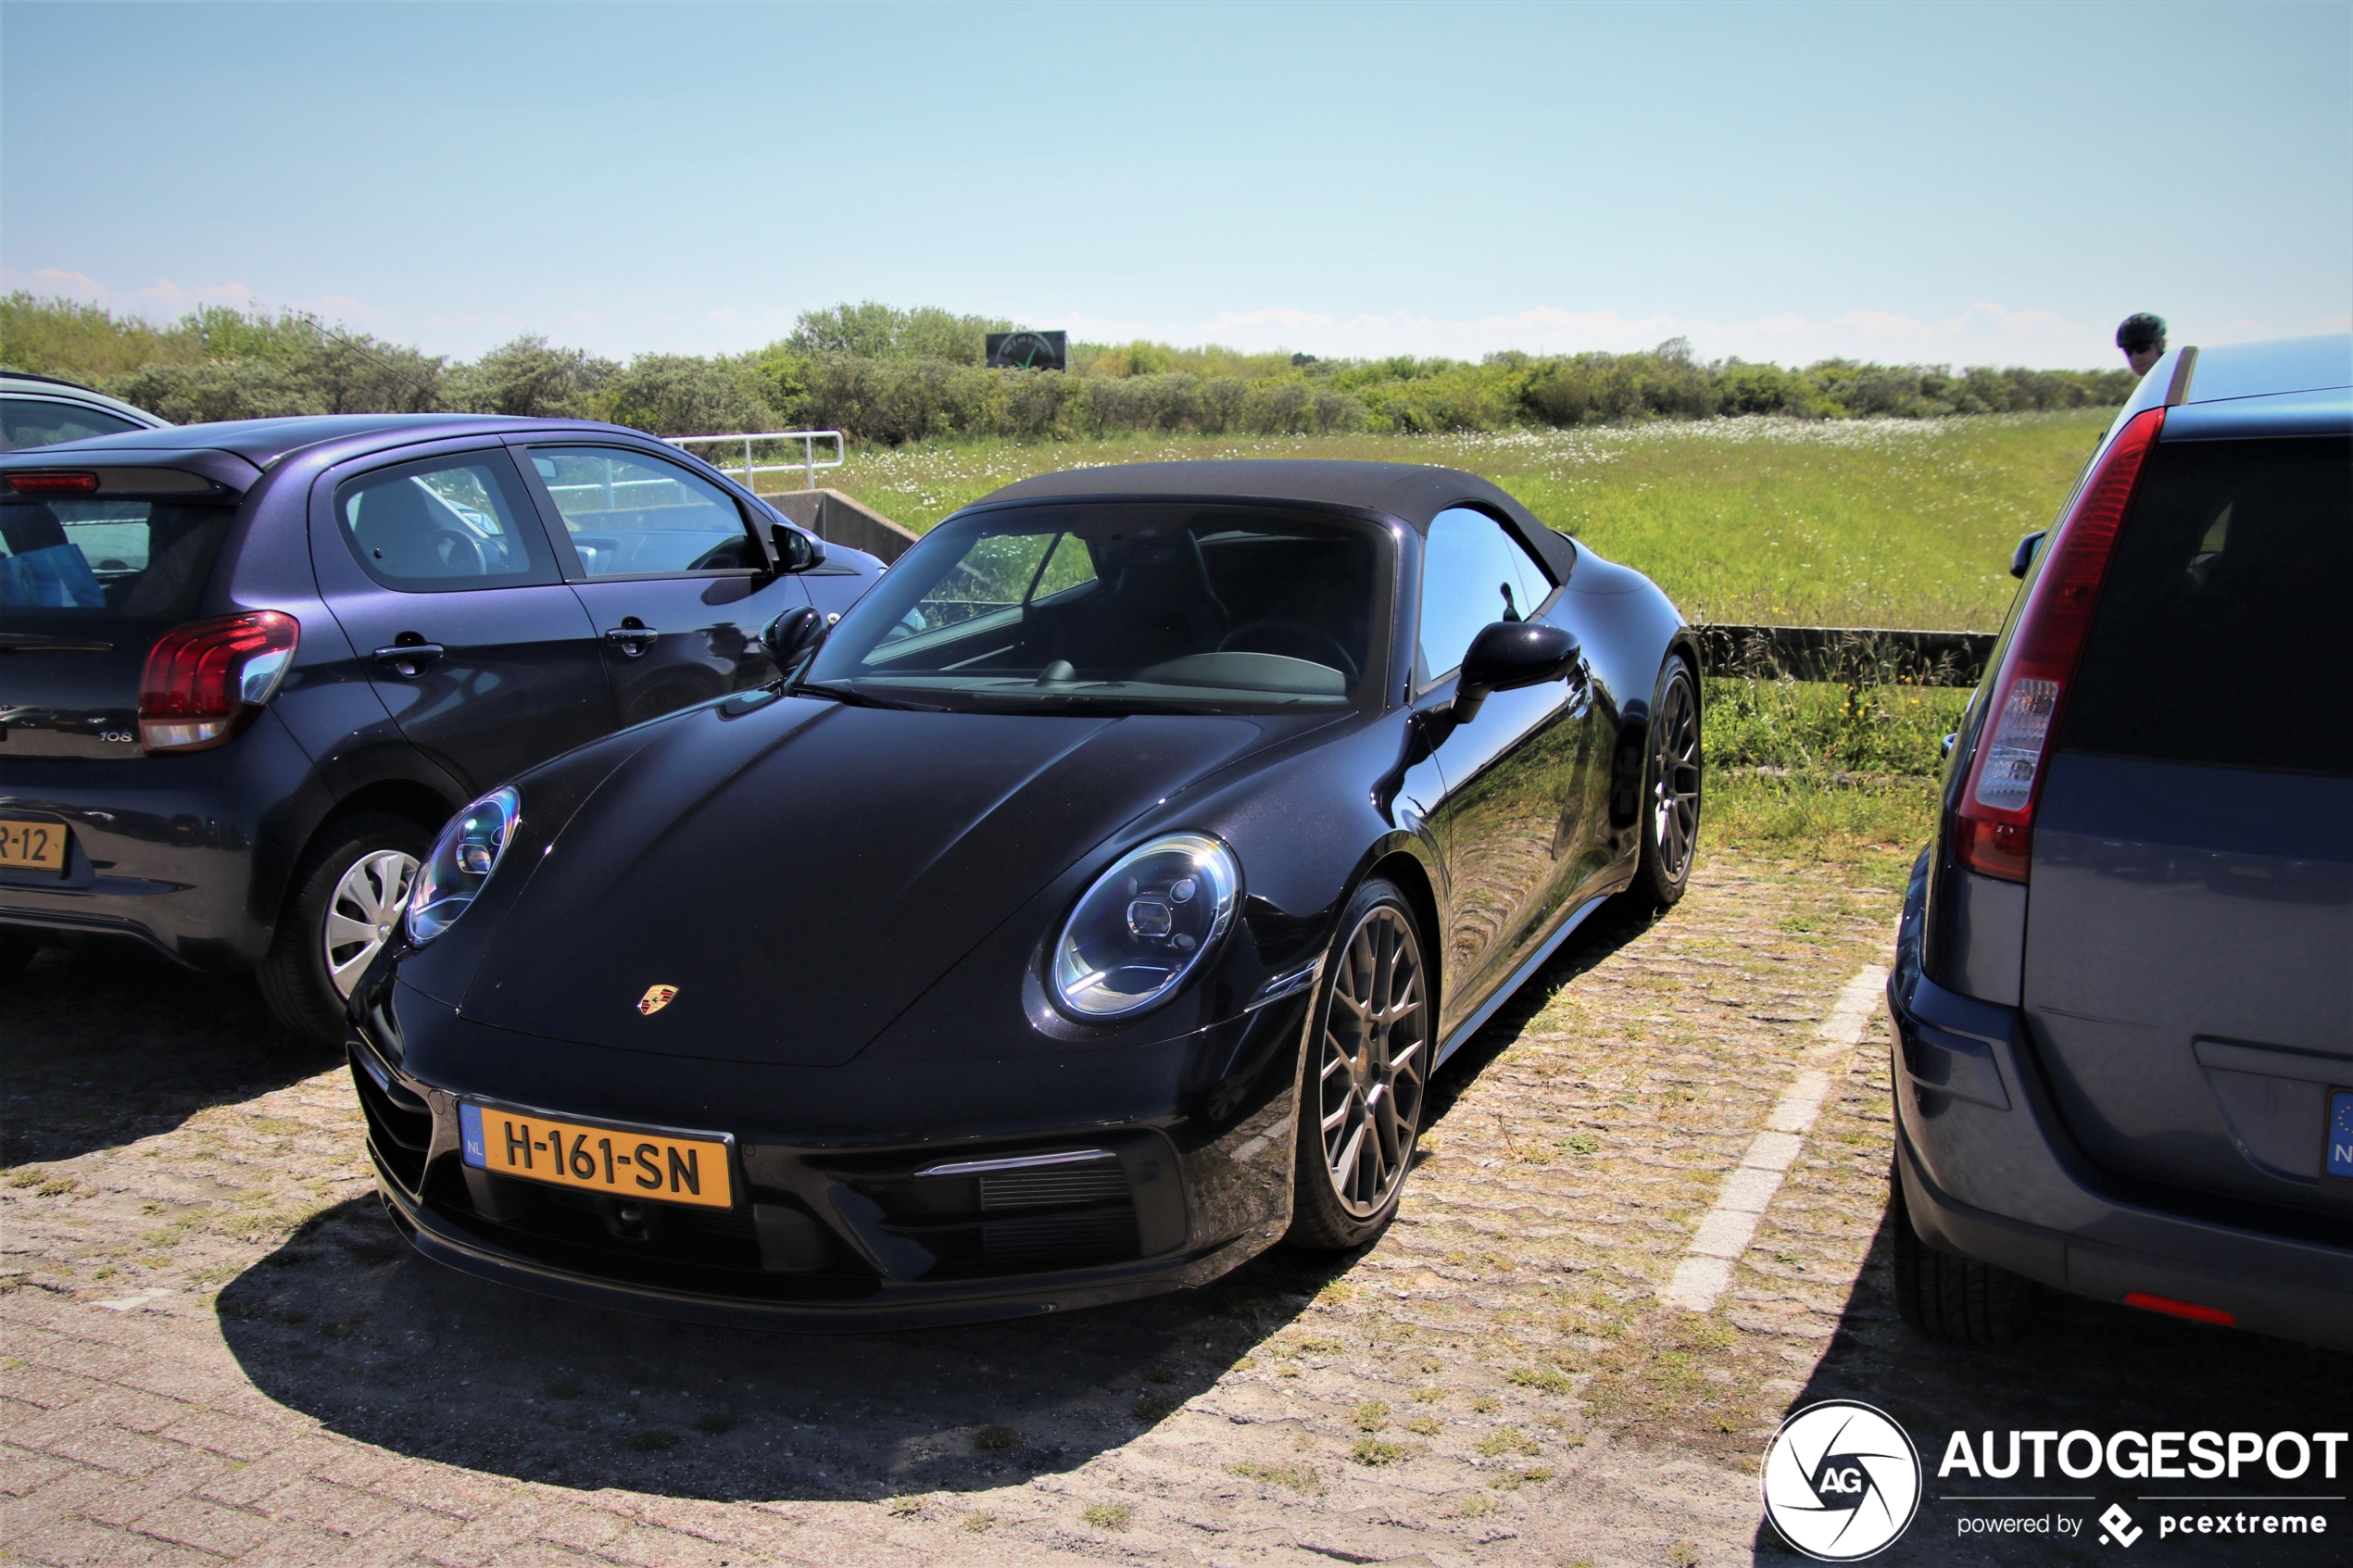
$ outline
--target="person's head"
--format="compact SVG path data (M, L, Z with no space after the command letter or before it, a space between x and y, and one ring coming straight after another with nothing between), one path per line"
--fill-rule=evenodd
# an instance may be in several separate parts
M2123 351L2134 374L2143 375L2166 353L2166 324L2162 318L2144 311L2130 316L2120 325L2116 336L2117 346Z

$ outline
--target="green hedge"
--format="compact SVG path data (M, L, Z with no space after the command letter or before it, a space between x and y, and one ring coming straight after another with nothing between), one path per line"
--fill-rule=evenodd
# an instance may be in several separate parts
M1351 361L1150 345L1073 345L1069 373L988 370L981 365L981 334L1007 323L932 309L902 310L872 303L806 314L790 338L744 357L642 355L624 364L523 336L466 363L332 328L306 315L248 316L212 307L164 328L91 307L18 293L0 301L0 364L85 382L178 422L293 414L448 409L609 420L666 435L789 428L838 428L862 443L892 444L957 438L1057 439L1145 432L1255 435L1452 432L1768 414L1823 419L2043 410L2120 404L2134 383L2130 372L1875 365L1830 359L1804 369L1695 360L1680 339L1642 353L1541 356L1503 352L1476 362L1403 358Z

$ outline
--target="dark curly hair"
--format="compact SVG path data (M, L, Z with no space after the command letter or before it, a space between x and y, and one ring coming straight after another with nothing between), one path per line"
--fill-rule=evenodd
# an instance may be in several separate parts
M2162 351L2166 345L2167 328L2163 318L2151 313L2142 312L2129 316L2119 326L2116 335L2116 346L2129 354L2153 348Z

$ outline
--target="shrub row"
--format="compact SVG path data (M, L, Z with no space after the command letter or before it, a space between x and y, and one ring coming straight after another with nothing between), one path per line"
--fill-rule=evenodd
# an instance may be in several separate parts
M2115 405L2130 395L2131 372L1874 365L1830 359L1798 370L1733 360L1700 362L1679 339L1644 353L1347 361L1139 344L1073 345L1070 373L986 370L980 363L980 334L1005 323L935 310L847 305L805 315L792 336L749 356L710 358L649 353L623 364L524 336L464 363L341 331L297 313L258 318L212 307L164 328L91 307L17 294L0 301L0 364L87 382L177 422L292 414L447 409L608 420L666 435L805 427L840 429L860 442L891 444L954 437L1064 438L1131 432L1274 434L1453 432L1764 414L1813 418L1921 417Z

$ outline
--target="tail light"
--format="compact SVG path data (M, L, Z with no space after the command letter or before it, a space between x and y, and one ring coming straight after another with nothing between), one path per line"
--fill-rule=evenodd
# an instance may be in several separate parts
M100 485L96 472L20 472L9 476L10 486L16 493L25 495L87 495L95 493Z
M1954 849L1958 864L1977 872L2016 882L2028 880L2033 817L2048 771L2046 765L2127 510L2147 454L2163 425L2162 408L2140 413L2120 433L2082 487L2067 517L2043 548L2043 564L1989 691L1994 695L1954 822Z
M147 752L196 750L222 745L240 732L274 695L292 662L299 640L299 623L294 617L278 611L258 611L185 623L166 633L150 650L141 682L138 716L142 744Z
M2124 1305L2196 1322L2223 1326L2237 1326L2234 1314L2221 1309L2142 1292L2130 1292L2123 1297Z

